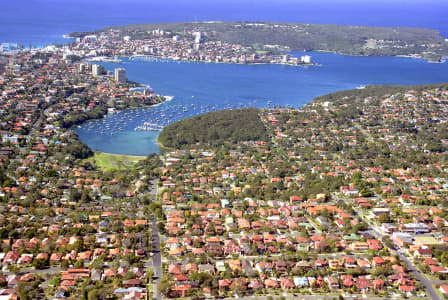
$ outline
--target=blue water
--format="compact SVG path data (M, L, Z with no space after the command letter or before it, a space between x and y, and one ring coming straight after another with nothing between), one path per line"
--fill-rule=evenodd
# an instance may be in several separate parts
M391 84L416 84L448 81L448 64L429 64L423 61L400 58L376 58L348 57L324 53L313 53L313 59L324 66L320 67L301 68L266 65L253 66L127 61L121 66L126 68L130 79L151 85L159 93L175 96L175 99L158 107L136 112L124 112L108 118L100 124L88 123L77 130L82 140L88 143L92 148L107 152L143 155L160 150L155 142L157 132L136 132L132 129L145 121L152 120L155 115L166 115L164 120L153 120L161 123L216 109L251 106L265 107L270 99L272 104L300 106L319 95L364 84L386 83ZM89 31L108 26L142 23L214 20L297 22L349 25L423 27L439 30L444 37L448 38L448 1L444 0L239 0L162 0L2 0L0 7L0 43L5 42L17 43L27 47L69 42L61 36L74 31ZM109 70L119 65L105 64ZM105 130L108 123L110 130Z
M76 130L82 140L93 149L105 152L121 154L144 155L160 151L155 141L159 132L145 131L134 131L134 127L141 126L145 122L157 123L164 126L177 120L209 111L228 108L253 106L262 107L275 105L299 107L307 103L317 96L340 90L351 89L361 85L380 84L419 84L443 82L448 80L448 63L432 64L418 59L383 57L352 57L329 53L315 52L309 53L314 61L320 62L321 66L301 67L274 65L242 65L191 63L184 62L131 60L125 58L123 63L102 63L109 71L120 66L126 69L129 79L152 86L157 93L174 96L173 100L156 107L129 111L115 114L102 121L88 122ZM122 131L104 129L106 123L111 127L122 127ZM300 56L306 53L296 52L293 56Z
M54 43L68 42L61 35L76 31L85 31L94 30L107 26L159 22L173 22L209 20L272 21L319 23L349 25L424 27L439 30L443 36L448 37L448 23L446 17L448 10L448 1L438 0L392 0L388 1L348 0L225 0L193 0L189 1L179 0L152 1L147 0L2 0L0 7L0 42L13 42L27 46L31 45L38 46Z

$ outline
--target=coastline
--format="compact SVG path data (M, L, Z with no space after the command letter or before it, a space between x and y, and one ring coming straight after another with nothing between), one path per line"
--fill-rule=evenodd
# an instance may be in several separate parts
M198 60L176 59L168 57L159 56L153 55L127 55L125 56L121 56L132 60L136 57L145 57L157 59L166 60L173 62L203 63L206 64L212 63L213 64L241 65L281 65L286 66L299 67L322 66L322 64L316 62L301 64L277 63L264 62L256 63L244 63L238 62L234 63L230 62L203 61ZM317 52L339 54L337 55L356 57L388 57L420 59L428 63L441 64L447 62L448 57L442 57L442 59L438 61L431 60L420 56L410 55L363 55L347 54L342 52L327 50L313 50L305 52ZM120 63L124 61L119 59L107 58L99 61Z
M446 58L444 56L441 60L437 61L429 60L422 57L415 56L411 55L398 55L394 57L398 57L409 58L415 59L418 59L426 61L427 63L442 64L446 62Z
M146 158L146 156L139 155L135 155L123 154L111 153L100 151L94 151L95 153L99 153L108 155L113 156L121 156L133 158Z
M163 60L167 60L173 62L196 63L211 64L215 64L238 65L249 65L247 66L254 65L278 65L298 67L321 66L323 65L316 63L297 64L279 63L262 62L258 63L247 63L235 62L237 63L227 62L205 61L196 60L178 59L167 57L151 55L128 55L126 56L120 56L123 57L128 58L132 60L139 57L146 58L150 58Z
M159 96L164 97L165 100L161 102L149 105L145 105L128 107L124 109L120 110L117 109L115 112L122 112L135 109L144 108L148 108L161 105L161 104L171 101L174 97L175 96L156 95ZM102 119L110 113L106 111L106 113L100 118L93 118L84 120L82 123L72 125L71 128L72 128L75 126L79 126L85 123L86 122L94 120L98 120ZM169 97L168 100L166 100L168 96Z
M106 62L115 63L119 63L123 62L122 60L108 57L106 56L97 56L93 57L84 59L88 62Z
M104 119L109 114L106 110L106 113L101 116L103 117L99 118L92 118L84 120L82 123L72 125L69 129L68 127L68 129L73 131L76 135L77 140L85 144L89 149L95 153L97 152L99 153L103 153L109 155L111 155L133 157L139 158L140 157L145 158L146 156L135 155L121 154L110 153L101 151L93 150L90 146L86 144L79 138L79 134L74 130L74 128L82 125L89 121L98 120ZM164 97L164 101L154 104L150 105L146 105L131 107L122 110L118 110L118 112L122 112L124 111L143 108L147 108L155 106L158 106L166 102L171 101L174 97L175 96L170 96L158 95Z
M316 52L328 53L332 53L344 56L359 57L389 57L406 58L419 59L427 62L428 63L444 63L447 61L447 57L441 57L443 58L439 61L433 61L420 56L410 55L362 55L346 54L341 52L328 50L312 50Z
M168 147L164 145L160 142L159 138L157 137L156 141L158 145L160 150L159 152L163 152L168 151L179 150L177 149L172 147Z

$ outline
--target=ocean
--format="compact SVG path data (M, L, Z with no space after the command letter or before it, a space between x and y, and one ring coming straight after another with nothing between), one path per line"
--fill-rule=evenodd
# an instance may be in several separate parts
M142 23L165 22L175 22L209 20L274 21L351 25L423 27L439 30L444 37L448 38L448 23L445 16L448 11L448 1L422 0L392 0L388 1L350 0L279 0L275 1L257 0L216 0L212 1L198 0L187 1L183 0L170 0L160 1L138 0L32 0L11 1L3 0L0 7L0 42L17 43L26 47L68 42L61 36L74 31L89 31L108 26Z

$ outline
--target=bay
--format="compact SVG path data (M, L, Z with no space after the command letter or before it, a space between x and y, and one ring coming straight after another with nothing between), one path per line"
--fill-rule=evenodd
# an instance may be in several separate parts
M129 79L153 87L157 93L174 96L173 100L155 107L130 110L109 115L103 120L90 121L75 129L81 140L95 150L111 153L135 155L146 155L150 153L157 153L160 149L156 142L158 131L135 131L136 126L142 126L144 122L155 123L165 126L181 119L210 111L243 107L269 107L274 105L300 107L309 102L315 97L340 90L351 89L362 85L381 84L400 84L404 85L434 83L448 81L448 63L434 64L418 59L391 57L360 57L344 56L331 53L315 52L309 53L293 52L291 56L311 55L313 60L322 66L302 67L275 65L240 65L204 63L180 62L139 58L133 59L123 57L123 63L101 63L108 71L118 67L125 67Z

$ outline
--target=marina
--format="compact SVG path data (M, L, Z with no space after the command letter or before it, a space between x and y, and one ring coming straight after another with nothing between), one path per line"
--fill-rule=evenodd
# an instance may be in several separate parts
M144 155L140 149L131 148L136 138L140 141L140 145L147 146L150 151L157 152L151 149L159 149L156 140L158 135L163 128L180 120L197 115L224 109L233 109L257 106L270 107L268 100L255 100L244 103L232 103L228 100L223 103L209 104L197 103L183 104L178 101L172 96L166 96L166 101L162 103L149 107L125 110L107 114L103 119L89 121L81 125L76 126L75 130L82 139L88 139L90 144L93 143L113 145L110 141L121 140L131 140L131 143L124 142L120 142L121 146L127 145L130 148L125 152L137 155ZM113 153L113 149L108 151ZM91 147L96 150L95 146Z
M98 57L93 57L87 60L90 62L106 62L115 63L119 63L123 62L122 60L115 57L113 58L111 58L103 56L96 56Z
M76 130L90 134L104 136L109 136L118 134L122 132L133 131L161 131L164 127L169 125L182 119L188 118L197 115L219 110L251 107L257 104L256 100L245 103L232 104L228 103L222 105L214 104L216 105L207 104L203 105L192 103L187 105L175 104L170 105L167 101L157 106L128 110L109 114L104 118L100 120L94 120L87 122L82 125L78 126ZM264 100L266 108L268 105L267 101Z

